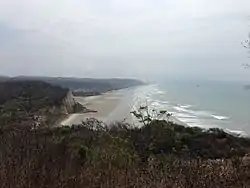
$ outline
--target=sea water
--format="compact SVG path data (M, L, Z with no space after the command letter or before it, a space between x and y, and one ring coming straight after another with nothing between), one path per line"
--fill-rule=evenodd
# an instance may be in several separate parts
M135 109L142 105L146 105L152 108L161 110L162 109L166 110L173 114L173 116L192 127L196 126L204 128L221 128L229 132L245 135L245 134L250 135L250 90L245 90L242 83L232 82L201 81L173 80L168 80L166 81L162 81L155 84L140 87L136 89L133 96L134 106L133 108Z

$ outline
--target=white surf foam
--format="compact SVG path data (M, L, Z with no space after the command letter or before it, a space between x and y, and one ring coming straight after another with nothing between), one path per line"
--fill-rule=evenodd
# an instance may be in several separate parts
M207 111L191 111L192 114L199 116L207 117L211 117L211 113Z
M174 113L174 116L178 118L197 118L197 116L184 113Z
M169 102L167 101L161 101L162 104L169 104Z
M173 108L179 112L191 112L185 108L183 108L179 106L174 106Z
M162 108L163 106L160 102L156 101L153 102L149 105L155 108Z
M160 95L162 95L166 93L160 90L158 90L154 93Z
M212 114L211 116L216 119L219 120L225 120L229 119L229 117L223 116L214 115Z
M189 108L193 106L191 105L179 105L179 107L187 109L185 108Z
M177 119L187 124L188 126L193 127L202 127L201 124L200 120L199 119L184 117L177 117Z
M227 122L226 120L230 119L230 117L225 116L218 114L213 111L201 110L191 107L195 107L187 103L181 104L175 104L170 101L165 101L164 96L158 96L166 93L166 99L168 94L164 91L160 90L157 85L152 85L138 88L134 94L132 100L134 101L132 109L135 110L139 108L137 107L148 105L150 109L157 109L155 110L163 109L170 110L173 115L173 117L185 123L191 127L200 127L206 129L220 127L220 123L219 122L223 123L223 121ZM228 132L235 135L247 135L244 131L239 130L235 130L223 129ZM222 124L224 129L226 127Z

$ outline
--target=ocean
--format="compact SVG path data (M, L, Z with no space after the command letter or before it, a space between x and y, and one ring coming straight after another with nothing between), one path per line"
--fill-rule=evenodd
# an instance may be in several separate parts
M244 135L250 135L250 90L245 90L242 83L232 82L199 81L176 80L174 81L166 81L155 84L139 87L134 91L133 98L133 109L135 109L139 106L146 105L153 109L166 110L174 115L173 116L192 127L196 126L204 128L221 128L229 132Z

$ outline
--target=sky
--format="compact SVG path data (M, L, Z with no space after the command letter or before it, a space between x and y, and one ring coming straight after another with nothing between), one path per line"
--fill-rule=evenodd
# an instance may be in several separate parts
M250 30L250 0L244 0L142 0L31 0L0 0L0 75L7 75L11 76L22 75L57 76L96 77L132 77L144 79L155 78L164 76L168 77L199 78L222 80L250 80L250 70L244 69L243 64L250 63L248 51L242 47L241 42L246 39Z

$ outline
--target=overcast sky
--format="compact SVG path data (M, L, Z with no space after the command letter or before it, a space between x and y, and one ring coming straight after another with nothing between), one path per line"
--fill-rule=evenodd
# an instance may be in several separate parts
M0 0L0 75L37 75L91 77L129 77L148 78L165 75L177 77L202 77L211 79L250 80L250 70L246 70L240 65L250 62L248 51L241 46L241 41L247 38L250 27L250 0L244 0L110 0Z

